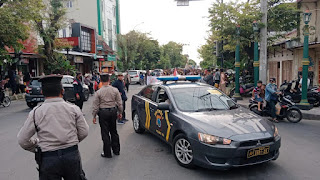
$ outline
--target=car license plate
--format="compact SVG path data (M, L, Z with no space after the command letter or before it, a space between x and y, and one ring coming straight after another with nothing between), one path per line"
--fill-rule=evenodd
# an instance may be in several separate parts
M268 154L270 150L270 146L265 146L261 147L255 148L248 150L247 154L247 158L251 158L257 156L264 155Z

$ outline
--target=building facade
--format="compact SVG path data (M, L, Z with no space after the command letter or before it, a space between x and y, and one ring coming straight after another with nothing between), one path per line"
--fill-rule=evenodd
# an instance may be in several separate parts
M103 68L102 64L112 64L108 69L110 71L114 69L115 63L106 63L103 61L108 61L108 55L115 54L117 47L117 34L120 33L119 6L119 0L71 0L66 2L67 12L67 26L59 32L59 38L64 39L68 39L78 37L79 39L79 45L74 47L70 50L61 51L61 53L68 54L70 62L74 63L79 71L83 73L89 73L95 71L101 72ZM78 28L74 28L80 24L80 32ZM70 43L74 44L74 38Z
M303 31L304 23L303 19L303 15L301 14L300 26L298 30L294 30L286 35L285 39L275 44L268 49L268 76L269 78L273 77L277 78L278 84L279 85L285 80L289 81L297 79L300 72L302 72L303 46L303 37L304 39ZM308 10L312 13L311 20L309 24L312 29L310 32L309 41L309 61L310 61L308 77L311 81L311 85L320 85L320 0L298 0L301 12Z

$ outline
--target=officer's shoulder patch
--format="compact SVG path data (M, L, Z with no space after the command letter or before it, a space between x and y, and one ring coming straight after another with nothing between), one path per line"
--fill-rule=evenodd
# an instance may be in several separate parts
M73 84L77 85L79 83L75 80L74 79Z

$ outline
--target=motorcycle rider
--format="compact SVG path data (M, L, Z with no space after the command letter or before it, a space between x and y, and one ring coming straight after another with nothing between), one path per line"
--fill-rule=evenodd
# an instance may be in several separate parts
M282 93L277 91L276 79L274 78L270 78L270 80L266 87L265 94L265 99L267 102L267 106L269 106L270 113L272 118L271 121L278 123L278 121L276 117L276 109L277 99L277 95L281 94Z

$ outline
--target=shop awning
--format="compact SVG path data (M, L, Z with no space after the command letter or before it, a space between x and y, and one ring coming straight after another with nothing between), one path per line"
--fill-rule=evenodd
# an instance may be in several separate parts
M69 55L81 56L90 57L94 58L95 54L91 53L87 53L74 51L69 51L69 53L68 51ZM56 52L64 54L67 54L67 51L56 51ZM100 58L105 58L102 56L97 55L96 57L97 59Z

